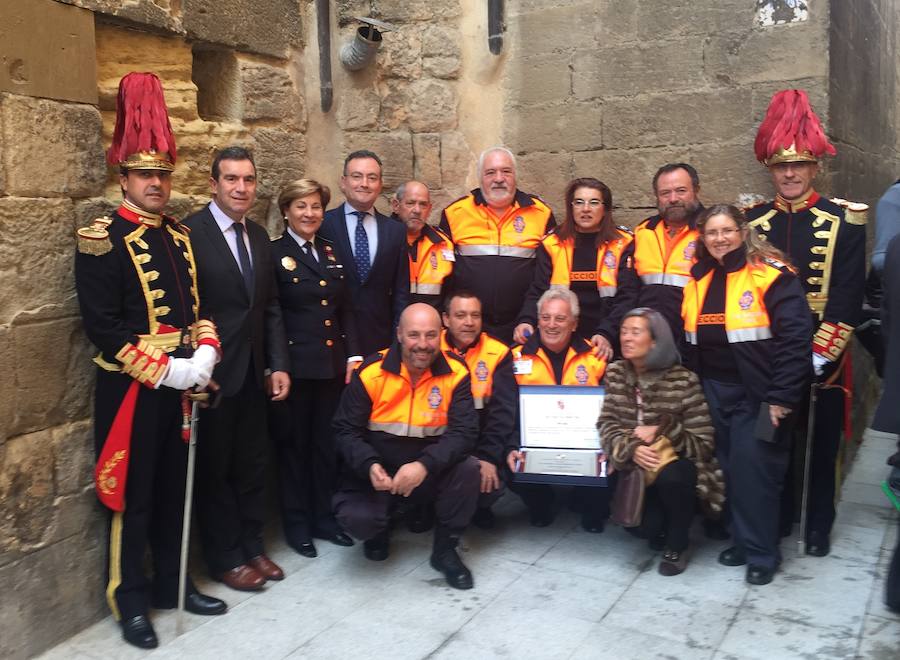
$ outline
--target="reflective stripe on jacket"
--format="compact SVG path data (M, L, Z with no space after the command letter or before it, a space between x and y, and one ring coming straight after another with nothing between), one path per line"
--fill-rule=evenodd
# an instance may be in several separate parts
M635 269L644 285L667 285L683 288L690 280L690 270L695 261L695 253L700 234L692 224L688 224L671 246L671 251L667 252L667 238L665 224L661 218L657 216L640 223L634 232L635 250Z
M409 258L410 294L440 295L442 291L442 285L445 279L452 274L454 262L453 251L454 247L447 237L432 227L426 225L422 231L422 238L417 244L417 257L415 261Z
M714 271L710 270L698 280L693 280L685 287L682 310L686 338L691 345L697 345L697 326L706 323L724 324L726 336L729 343L763 340L773 338L769 317L763 299L770 286L781 274L781 270L765 263L754 265L747 263L742 269L726 273L726 301L724 314L700 314ZM704 318L708 316L716 318Z

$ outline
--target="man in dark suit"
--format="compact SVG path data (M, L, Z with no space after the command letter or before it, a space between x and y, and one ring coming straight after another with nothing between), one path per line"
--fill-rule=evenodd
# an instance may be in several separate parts
M256 198L256 169L250 151L240 147L228 147L218 154L212 164L211 185L213 199L207 207L183 221L190 228L196 263L201 312L216 321L222 342L223 356L212 375L221 399L218 406L205 410L201 418L198 452L198 516L206 560L212 575L237 590L260 590L266 581L283 579L283 571L265 555L262 539L267 438L266 421L266 393L274 400L285 400L290 389L289 360L267 231L246 217Z
M378 212L373 206L383 187L381 159L374 153L369 151L355 151L346 156L340 186L347 202L326 212L320 235L334 244L338 261L346 266L352 301L351 306L360 334L360 346L364 356L388 347L393 342L393 336L400 314L408 303L409 281L405 226Z

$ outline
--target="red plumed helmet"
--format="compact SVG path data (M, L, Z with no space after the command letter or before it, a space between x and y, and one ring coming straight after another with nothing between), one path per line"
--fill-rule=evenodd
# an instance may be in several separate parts
M764 119L759 127L754 146L756 158L768 166L785 162L817 162L824 154L835 155L836 151L826 136L821 123L811 106L806 91L792 89L777 92L771 100Z
M112 143L107 153L107 162L126 169L153 169L173 171L176 160L176 146L160 80L155 74L132 72L123 77L119 85L116 108L117 114Z

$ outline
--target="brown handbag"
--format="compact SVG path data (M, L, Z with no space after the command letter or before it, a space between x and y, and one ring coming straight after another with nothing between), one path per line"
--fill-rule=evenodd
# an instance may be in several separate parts
M633 469L620 471L611 507L611 521L623 527L636 527L641 524L644 504L645 476L645 471L635 466Z

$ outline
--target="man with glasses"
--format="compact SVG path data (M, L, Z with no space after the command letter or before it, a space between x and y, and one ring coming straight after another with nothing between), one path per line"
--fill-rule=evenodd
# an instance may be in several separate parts
M686 163L672 163L660 167L653 179L653 191L657 201L658 213L639 224L634 232L635 256L635 269L642 283L636 306L655 308L671 326L673 336L683 354L684 334L681 312L683 289L690 279L690 269L695 262L694 255L699 238L696 228L696 218L703 208L698 196L700 189L699 175L694 167Z
M505 147L493 147L483 152L478 159L478 171L481 187L451 204L444 210L439 227L455 245L454 286L475 293L483 303L483 320L485 331L510 344L521 303L533 279L537 249L543 236L556 224L551 211L539 198L517 189L515 156Z
M381 159L371 151L360 150L350 153L346 158L339 186L346 199L345 203L327 212L319 234L334 244L338 263L344 264L352 298L351 306L360 332L359 342L364 356L390 346L400 313L407 306L409 290L409 275L405 226L376 211L375 203L383 188Z

